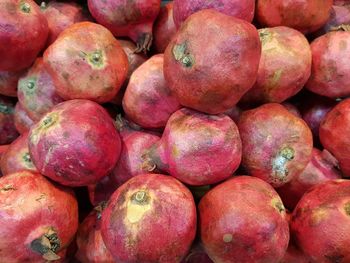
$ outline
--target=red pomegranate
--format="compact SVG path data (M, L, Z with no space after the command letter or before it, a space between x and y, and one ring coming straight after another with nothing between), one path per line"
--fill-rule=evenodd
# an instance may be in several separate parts
M23 134L19 137L13 142L2 156L0 163L0 167L3 175L11 174L25 170L33 172L38 172L32 161L29 153L28 144L28 132Z
M0 55L1 59L0 64L0 71L18 71L27 68L32 64L39 53L44 48L48 33L48 24L46 19L35 2L31 0L1 0L0 33Z
M107 247L117 262L180 262L188 252L195 237L196 231L196 207L191 193L186 187L173 177L155 174L147 174L136 176L116 190L102 214L102 222L101 231L103 239Z
M243 262L256 263L261 262L278 263L283 257L287 249L289 240L289 231L285 208L280 198L274 189L267 183L257 178L245 176L239 176L232 179L228 180L217 186L208 192L202 199L199 204L200 236L206 251L211 259L215 262Z
M234 106L234 107L226 111L224 114L228 115L235 123L238 123L240 116L242 113L243 112L242 109L237 106Z
M293 28L305 33L314 32L326 24L330 16L333 0L316 0L300 1L278 0L258 0L257 5L256 16L259 23L266 27L285 26Z
M312 67L311 76L305 87L313 92L323 96L325 96L333 98L349 96L350 94L350 81L347 76L350 72L350 54L347 50L347 47L350 46L350 32L345 31L338 31L334 32L330 32L318 38L311 43L312 55Z
M181 262L182 263L213 263L213 262L209 257L205 251L202 244L198 242L199 243L195 243L188 254Z
M238 124L243 146L242 163L249 173L266 181L275 187L279 187L289 182L303 170L311 159L313 145L312 134L309 128L303 120L295 116L280 104L274 103L269 103L243 113Z
M259 37L256 28L251 24L247 22L218 12L214 10L202 10L192 15L188 18L169 44L164 55L164 75L170 89L178 99L181 105L211 114L223 113L233 107L240 99L253 85L256 80L258 70L261 51L261 47Z
M137 45L135 52L148 51L152 44L152 30L153 24L158 15L160 8L160 0L139 0L135 1L113 0L99 1L101 0L88 0L88 6L91 13L98 23L108 28L114 35L119 37L126 36L132 39Z
M350 24L350 1L348 1L348 4L343 6L339 6L333 5L331 14L330 18L327 23L320 31L320 35L334 30L339 29L344 25L346 25L345 26Z
M339 6L350 4L350 0L334 0L334 5Z
M9 98L0 95L0 145L8 144L15 140L18 136L19 135L16 129L14 122L14 108L15 106L13 102Z
M314 147L312 154L312 158L303 171L295 176L290 182L284 185L278 189L278 193L279 193L286 207L293 210L303 195L310 189L314 186L329 180L337 179L341 179L341 173L337 168L338 164L337 160L326 150L321 151L315 148Z
M128 66L127 57L119 43L113 36L110 31L100 25L89 22L80 22L69 27L61 33L57 39L45 52L43 58L46 69L53 79L57 94L64 99L89 99L101 103L110 101L118 92L126 77Z
M174 20L177 27L179 28L182 23L192 14L204 9L213 9L224 14L245 20L249 22L252 22L254 16L255 6L255 0L247 0L243 1L237 0L219 0L215 1L195 0L174 0Z
M285 102L281 104L291 113L297 117L300 118L302 117L300 112L298 108L293 104L288 102Z
M293 244L290 243L288 247L287 251L283 258L279 263L310 263L310 261L308 257L299 249Z
M325 149L331 152L339 162L339 165L344 176L350 177L350 152L347 150L350 145L350 139L348 135L350 131L350 99L346 99L338 104L326 115L325 119L321 122L320 129L320 140Z
M23 108L23 106L18 102L17 102L15 107L14 116L14 124L17 130L20 134L22 134L30 130L30 128L34 123L33 121L28 115Z
M257 80L253 88L246 93L243 98L243 102L252 104L253 103L282 102L298 93L304 86L311 74L311 50L308 41L304 35L298 31L284 26L260 29L258 30L262 46L262 51Z
M28 171L11 174L0 178L0 209L1 213L0 220L1 227L0 254L1 261L7 263L24 262L39 263L57 260L64 257L65 250L73 239L78 227L78 205L75 197L72 191L53 184L39 174L32 173Z
M173 15L173 2L169 2L161 8L157 19L155 22L153 29L154 43L155 50L159 53L163 53L170 42L172 38L175 34L177 30L174 22Z
M145 162L144 166L146 170L152 171L156 168L161 171L166 172L183 182L190 185L203 185L214 184L224 180L231 176L237 169L241 161L241 141L236 124L227 116L223 114L219 115L208 115L188 109L184 108L171 115L160 141L150 148L144 156Z
M17 84L19 79L24 72L25 71L16 71L12 72L8 71L0 71L0 94L2 95L14 97L17 97Z
M291 224L291 234L298 245L311 260L311 262L328 263L341 262L350 262L350 181L346 180L335 180L326 182L313 188L303 196L293 213Z
M170 90L164 78L163 67L164 58L163 54L159 54L152 57L133 72L126 90L123 100L123 108L128 118L134 122L145 128L163 128L172 114L181 108L179 103Z
M115 182L113 177L110 174L104 177L95 184L88 185L88 191L90 203L94 206L98 206L101 202L107 202L115 191L120 185Z
M55 90L55 86L53 82L51 77L46 70L42 58L38 58L33 65L25 75L21 77L18 83L18 97L19 101L22 106L32 120L37 121L44 115L52 109L54 105L61 103L64 100L56 94Z
M104 108L94 102L86 100L70 100L57 105L38 122L31 128L29 136L29 147L30 155L37 169L44 175L64 185L73 186L84 186L96 183L113 169L120 155L121 145L119 134L112 120Z

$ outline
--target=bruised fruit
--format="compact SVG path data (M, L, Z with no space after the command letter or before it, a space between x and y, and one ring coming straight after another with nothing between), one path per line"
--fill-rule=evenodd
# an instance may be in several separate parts
M190 185L205 185L217 183L230 177L237 169L241 161L241 153L242 149L240 136L236 124L227 116L223 114L219 115L208 115L188 109L184 108L171 115L160 141L150 148L144 156L145 162L144 166L146 170L152 171L155 169L166 172L183 182Z
M62 256L63 258L65 250L73 239L78 227L78 205L73 192L69 190L51 183L44 177L39 174L32 173L28 171L11 174L0 178L0 209L1 213L0 220L1 227L0 256L2 262L11 263L20 263L24 262L39 263L57 260Z
M163 53L170 42L172 37L174 36L177 30L174 22L173 15L173 2L168 2L165 6L161 7L157 20L155 22L153 29L154 40L154 44L155 50L159 53Z
M126 36L133 40L137 45L136 52L147 51L149 50L152 44L152 30L153 24L157 17L160 9L160 0L139 0L135 1L113 0L108 0L104 1L98 0L88 0L88 4L89 10L98 23L106 27L116 36L121 37Z
M280 198L274 189L267 183L257 178L245 176L240 176L224 182L211 190L200 200L199 209L200 235L205 249L211 259L215 262L239 262L256 263L261 262L278 263L283 257L287 249L289 240L289 231L285 208Z
M237 0L220 0L216 1L196 0L174 0L174 9L173 13L175 24L179 28L184 21L191 15L194 13L204 9L213 9L224 14L245 20L249 22L252 22L254 16L255 4L255 0L247 0L243 1Z
M329 19L332 7L333 0L314 0L300 1L278 0L257 0L257 8L256 15L258 22L262 25L267 27L284 26L290 27L302 32L303 33L308 33L316 31L324 25Z
M14 121L14 109L15 105L14 104L10 99L0 95L0 145L7 144L8 144L15 140L18 136L19 135L16 129Z
M29 136L29 149L32 160L40 173L64 185L73 186L84 186L96 183L113 169L119 157L121 148L120 138L117 130L114 125L113 121L103 107L91 101L85 100L71 100L57 105L38 122L31 128Z
M13 72L5 71L0 71L0 94L2 95L14 97L17 97L17 84L19 79L24 72L25 71L17 71Z
M46 70L43 62L42 58L38 58L34 64L24 76L19 79L18 86L18 98L20 103L28 114L31 119L37 121L41 119L41 117L52 109L54 105L61 103L64 100L56 94L54 85L51 77Z
M350 181L344 180L335 180L326 182L315 187L303 196L293 213L291 224L291 234L298 245L303 251L310 258L312 262L328 263L343 263L350 262Z
M349 96L350 94L350 80L348 76L350 73L350 32L346 31L337 31L333 32L330 32L316 39L311 43L312 57L312 67L311 76L305 87L316 94L333 98Z
M38 172L32 161L29 153L28 144L28 133L23 134L14 141L3 155L0 162L1 170L3 175L15 173L24 170L35 172Z
M116 190L102 214L102 220L101 233L106 246L117 262L180 262L188 252L196 234L196 207L191 193L186 187L173 177L155 174L147 174L137 176L133 178Z
M73 99L88 99L101 103L110 101L118 92L126 77L128 66L127 57L120 44L113 36L110 31L100 25L89 22L80 22L69 27L61 33L57 39L45 52L43 58L46 69L53 79L57 94L66 100Z
M113 257L107 249L102 238L101 231L101 211L93 210L84 220L79 227L77 235L77 242L78 250L76 254L76 258L82 263L114 263Z
M0 58L0 71L16 71L24 69L30 66L34 61L40 51L44 48L48 34L48 24L46 19L35 2L31 0L2 0L0 3L1 12L0 21Z
M331 152L339 162L340 169L345 177L350 177L350 154L349 150L350 144L350 139L348 135L350 131L350 99L346 99L338 104L327 114L325 118L322 122L320 126L320 140L325 149Z
M290 181L303 170L311 159L313 144L312 133L304 121L291 113L281 105L276 103L269 103L243 113L238 124L243 146L242 163L250 175L258 177L266 181L275 187L279 187Z
M163 54L158 54L149 59L133 72L126 90L123 100L123 108L128 118L145 128L163 128L172 114L181 108L179 103L170 90L164 78L163 69L163 64L164 58Z
M14 116L14 124L17 130L20 134L22 134L30 130L30 128L34 123L33 121L28 115L23 108L23 106L19 103L21 102L17 102L15 107Z
M304 86L311 74L311 50L308 41L303 34L298 31L287 27L281 26L279 27L259 29L258 31L262 45L262 53L260 61L257 80L253 88L246 93L243 98L243 102L253 103L282 102L298 93Z
M284 185L278 189L278 193L279 193L286 207L293 210L303 195L307 191L314 186L329 180L337 179L341 179L341 173L337 168L338 164L337 160L326 150L321 151L315 148L314 147L312 154L312 158L303 171L295 176L290 182Z
M261 47L259 37L256 28L251 24L247 22L218 12L214 10L202 10L192 15L187 19L169 44L164 55L164 72L165 78L170 89L178 99L181 105L211 114L223 113L233 107L240 99L253 85L256 80L258 70L261 51Z

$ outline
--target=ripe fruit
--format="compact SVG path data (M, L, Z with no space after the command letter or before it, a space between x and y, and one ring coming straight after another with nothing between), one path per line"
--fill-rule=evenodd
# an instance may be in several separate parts
M22 105L18 102L17 102L15 107L14 116L14 124L17 130L20 134L27 132L34 123L33 121L24 110Z
M91 101L85 100L70 100L57 105L38 122L31 128L29 136L29 149L32 160L39 171L44 175L64 185L73 186L84 186L96 183L113 169L119 157L121 146L120 138L118 132L115 127L113 121L103 107Z
M13 72L5 71L0 71L0 94L3 95L7 96L16 97L17 95L17 84L19 79L24 72L25 71L17 71Z
M218 12L214 10L202 10L192 15L188 18L169 44L164 55L164 75L170 89L178 99L181 105L211 114L223 113L233 107L240 99L253 85L256 80L261 52L260 42L256 28L247 22Z
M8 144L15 140L18 136L19 135L16 129L14 122L14 104L10 99L0 95L0 145L7 144Z

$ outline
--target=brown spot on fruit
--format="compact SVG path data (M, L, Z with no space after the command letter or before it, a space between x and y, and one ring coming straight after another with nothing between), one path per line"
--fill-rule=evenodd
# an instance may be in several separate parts
M20 10L25 13L30 13L31 11L31 7L29 3L25 2L21 2L20 5Z
M273 159L272 168L275 174L280 181L284 181L288 174L288 168L286 167L288 162L294 159L295 151L290 147L284 147L277 155L277 156Z
M193 55L191 55L188 49L188 45L186 41L183 43L178 45L174 45L172 52L175 59L176 60L182 63L183 65L184 66L188 68L192 67L194 63L194 59Z
M350 202L348 202L344 205L344 209L347 215L350 216Z

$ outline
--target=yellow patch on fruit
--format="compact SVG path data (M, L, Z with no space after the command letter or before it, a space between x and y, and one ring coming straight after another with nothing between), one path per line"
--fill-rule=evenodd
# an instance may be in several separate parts
M38 143L41 134L43 134L53 127L57 125L59 120L59 113L57 112L52 112L54 113L50 113L44 116L37 125L35 129L32 130L30 138L31 143L35 145Z
M314 210L313 210L311 215L310 218L310 225L315 226L319 225L320 223L326 219L329 215L328 211L326 209L322 208L318 208Z
M126 211L126 219L127 219L129 223L133 224L137 223L151 210L152 206L152 199L148 192L145 190L140 190L132 195L127 204Z

